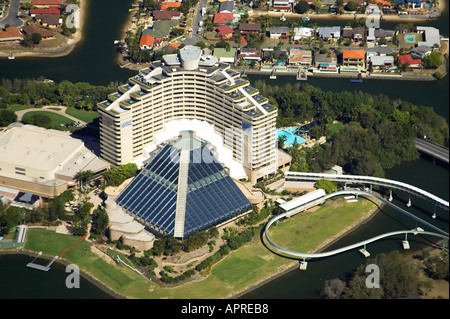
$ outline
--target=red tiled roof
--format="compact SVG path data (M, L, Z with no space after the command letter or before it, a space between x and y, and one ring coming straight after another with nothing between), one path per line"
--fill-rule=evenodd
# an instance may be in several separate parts
M226 24L233 21L234 17L232 13L217 13L214 15L213 22L213 23L218 24Z
M217 27L217 29L220 35L223 36L227 35L234 32L234 31L231 27L227 26L221 26Z
M419 59L413 59L409 54L407 55L399 55L397 56L399 60L402 64L404 64L408 63L409 65L420 64L423 62Z
M165 1L161 2L161 10L165 10L169 8L176 8L180 7L182 3L180 2L172 2Z
M154 37L147 35L143 36L142 36L140 40L140 47L141 47L145 45L152 47L154 43Z
M0 39L13 38L23 38L23 36L19 29L15 27L11 26L4 31L0 31Z
M57 7L42 8L38 9L30 9L30 14L60 14L60 8L59 6Z
M343 50L343 58L346 59L364 59L366 54L365 50Z

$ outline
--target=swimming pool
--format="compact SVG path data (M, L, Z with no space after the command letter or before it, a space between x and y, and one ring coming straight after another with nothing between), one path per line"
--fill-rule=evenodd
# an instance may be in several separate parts
M300 144L306 142L306 139L305 139L300 136L294 134L295 132L295 128L292 127L281 129L280 128L277 132L277 138L281 137L280 136L286 136L285 147L291 147L295 140L298 144Z
M404 36L405 42L409 43L413 43L416 42L416 35L414 34L407 34Z

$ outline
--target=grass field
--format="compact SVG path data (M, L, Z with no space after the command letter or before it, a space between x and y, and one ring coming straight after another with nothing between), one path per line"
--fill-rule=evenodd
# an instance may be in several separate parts
M258 234L250 243L231 253L211 268L210 275L203 279L175 287L161 287L152 282L123 265L117 264L112 265L103 260L90 250L90 243L83 241L65 253L63 257L78 266L118 293L133 298L213 299L227 298L245 290L250 286L259 283L296 264L292 259L284 258L275 254L265 247ZM270 235L273 240L283 247L305 251L314 250L325 240L338 234L348 226L358 221L363 216L376 207L373 203L366 200L360 199L358 203L347 203L343 201L331 202L314 212L303 215L294 216L282 222L278 226L271 228ZM52 256L61 254L64 250L78 241L79 237L65 235L42 229L30 229L28 233L25 248Z
M70 115L77 118L82 121L86 123L90 123L94 121L95 119L99 117L99 116L98 112L88 111L79 110L71 107L66 109L66 114Z
M50 117L51 120L53 125L60 126L60 124L69 124L74 122L74 121L62 115L51 112L43 111L28 111L23 117L23 119L27 119L36 114L46 115Z

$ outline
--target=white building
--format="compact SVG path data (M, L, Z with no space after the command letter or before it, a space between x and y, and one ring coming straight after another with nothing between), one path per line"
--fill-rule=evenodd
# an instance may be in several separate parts
M241 78L239 72L230 69L230 65L220 62L214 56L202 56L199 47L187 46L180 50L180 55L165 55L163 61L152 62L149 68L141 70L139 74L129 79L129 83L120 87L118 92L111 94L109 100L99 103L101 156L115 164L143 161L150 157L151 150L156 148L162 139L157 138L158 134L166 131L178 135L180 127L170 130L170 122L174 121L191 120L182 128L197 131L207 131L212 128L199 123L207 122L212 127L215 134L222 139L211 143L219 149L227 150L234 162L242 166L242 171L246 173L246 178L253 183L276 172L277 168L276 124L277 108L269 104L267 99L259 94L258 90L250 86L249 81Z

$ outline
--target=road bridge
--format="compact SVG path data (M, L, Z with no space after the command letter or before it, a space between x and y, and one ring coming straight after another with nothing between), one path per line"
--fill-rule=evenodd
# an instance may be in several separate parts
M308 258L322 258L338 254L352 249L364 247L364 251L366 251L366 245L384 238L402 234L412 234L417 235L417 234L434 236L448 241L449 237L448 233L429 223L393 204L387 200L375 194L363 191L351 190L346 190L344 191L338 191L321 197L292 209L273 218L268 222L265 228L264 234L269 244L277 250L288 256L292 256L305 259ZM278 245L271 240L269 234L268 235L270 226L279 220L305 210L318 204L329 198L343 195L363 195L361 196L376 198L392 208L396 211L405 215L413 219L425 227L433 229L430 231L419 231L417 227L411 230L402 230L385 233L341 248L326 252L316 253L311 253L297 252L286 249Z
M418 151L431 156L435 159L437 159L448 164L449 162L449 149L435 143L429 140L425 139L416 138L415 141L416 148Z
M387 179L369 176L348 175L317 173L291 172L285 172L285 181L318 181L322 179L325 179L336 182L378 185L404 191L431 202L438 207L449 210L449 202L419 188L405 183Z

